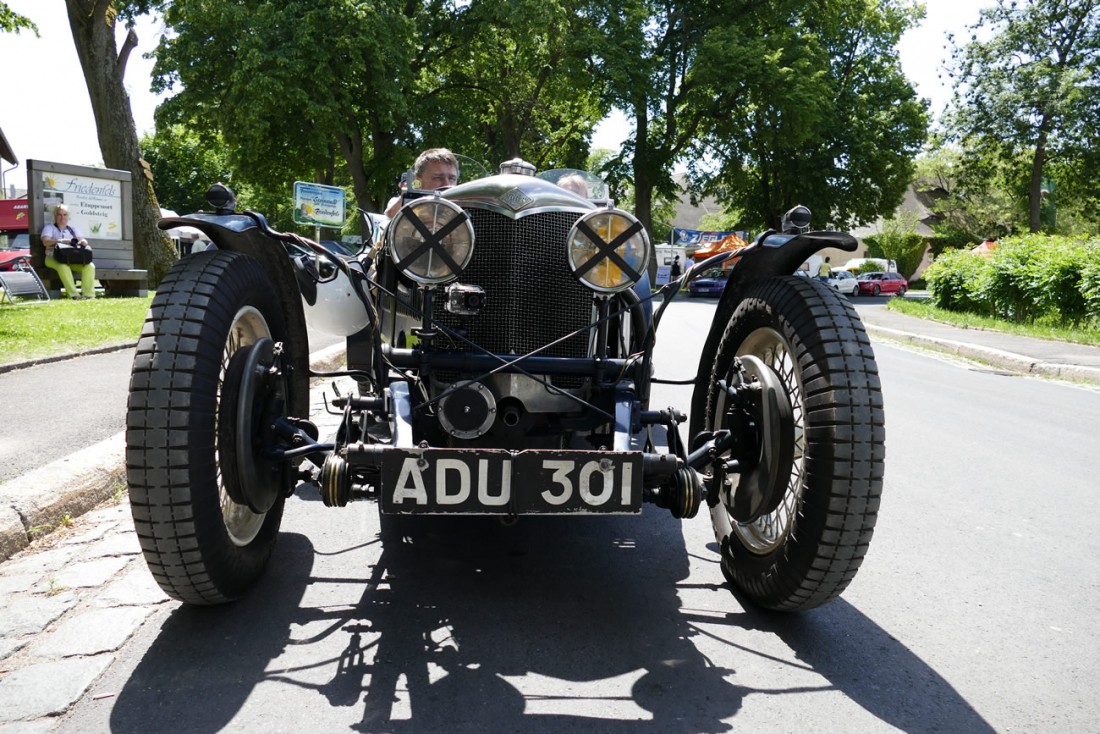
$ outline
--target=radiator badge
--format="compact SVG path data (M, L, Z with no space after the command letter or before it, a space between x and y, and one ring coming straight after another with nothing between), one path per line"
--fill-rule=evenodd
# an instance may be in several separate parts
M525 194L518 188L514 188L500 195L501 201L515 211L520 211L533 203L533 199Z

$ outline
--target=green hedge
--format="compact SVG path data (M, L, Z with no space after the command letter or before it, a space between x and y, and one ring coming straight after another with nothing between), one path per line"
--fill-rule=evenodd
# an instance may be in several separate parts
M967 250L948 250L938 256L924 273L933 302L941 308L978 313L1018 322L1042 321L1063 326L1071 326L1100 321L1100 238L1086 239L1032 234L1002 239L989 257L976 255Z

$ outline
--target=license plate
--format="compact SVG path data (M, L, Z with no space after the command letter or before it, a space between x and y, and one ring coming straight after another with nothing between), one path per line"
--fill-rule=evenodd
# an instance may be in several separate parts
M642 478L642 458L640 453L623 453L533 450L514 453L506 450L391 449L383 453L381 469L381 510L388 514L635 514L641 512Z

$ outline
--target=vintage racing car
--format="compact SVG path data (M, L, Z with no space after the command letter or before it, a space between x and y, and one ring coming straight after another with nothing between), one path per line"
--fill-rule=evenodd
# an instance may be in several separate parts
M273 550L286 500L303 482L316 484L326 505L339 508L358 498L378 501L383 542L404 542L394 525L422 515L496 515L509 522L530 514L587 515L640 512L644 502L666 508L673 518L691 519L705 506L720 546L722 571L730 583L760 606L780 610L808 609L832 600L848 586L864 558L875 524L883 477L884 421L878 373L869 341L853 306L823 283L790 275L810 254L824 247L856 248L849 234L810 231L806 208L791 209L781 231L767 231L740 252L715 255L654 294L647 271L652 259L649 235L635 217L613 205L601 180L576 171L543 172L516 158L498 172L434 192L410 188L380 241L349 259L307 239L270 230L261 214L236 211L232 192L217 184L207 196L214 211L162 220L161 227L194 226L209 236L218 247L180 260L159 286L147 317L133 365L127 421L127 466L133 516L146 560L159 585L172 597L196 605L239 599L260 576ZM661 319L684 283L723 264L731 269L701 354L690 406L652 407L653 351ZM330 401L343 415L334 439L323 441L310 421L307 325L347 339L347 370L358 390ZM566 176L586 178L581 194L557 184ZM287 242L309 250L311 257L287 258Z

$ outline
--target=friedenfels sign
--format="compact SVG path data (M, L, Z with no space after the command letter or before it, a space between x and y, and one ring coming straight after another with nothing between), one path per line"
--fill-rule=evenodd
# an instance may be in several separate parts
M52 207L62 202L68 207L70 224L87 237L120 240L123 236L122 186L118 180L54 172L41 172L41 178L43 203L48 213L46 221L53 222Z
M345 220L345 193L342 188L300 181L295 181L294 186L294 199L293 220L299 224L338 228L343 227Z

